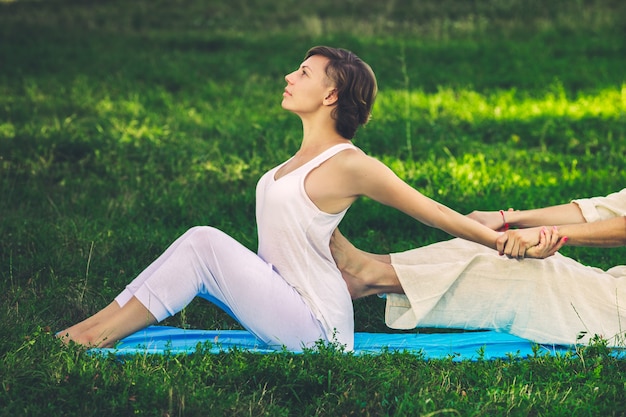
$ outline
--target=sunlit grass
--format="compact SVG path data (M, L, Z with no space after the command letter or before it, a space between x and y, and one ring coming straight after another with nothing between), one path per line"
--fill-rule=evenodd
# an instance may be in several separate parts
M379 94L375 109L375 118L381 121L403 119L405 114L396 110L404 108L407 99L414 119L425 119L435 122L442 117L470 123L488 120L497 121L529 121L535 118L567 118L573 120L578 120L586 118L615 119L626 117L626 84L618 85L613 88L604 88L594 93L578 92L571 98L559 83L546 86L544 93L537 96L532 96L514 89L502 90L485 94L468 88L458 89L447 87L440 87L436 93L428 93L421 91L383 90Z

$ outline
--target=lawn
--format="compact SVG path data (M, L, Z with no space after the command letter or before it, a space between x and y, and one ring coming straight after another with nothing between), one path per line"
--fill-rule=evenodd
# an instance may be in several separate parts
M279 107L286 74L296 68L309 46L324 44L351 49L374 67L380 88L371 123L358 133L354 144L389 165L400 177L425 194L465 214L475 209L530 208L621 190L626 180L626 5L616 1L559 1L487 0L481 2L368 0L299 2L288 0L174 1L0 0L0 303L0 415L155 415L473 415L626 416L626 365L600 342L562 357L540 355L476 361L427 360L417 355L394 353L358 357L324 346L303 354L257 355L243 351L214 355L203 351L187 356L93 357L77 346L62 347L52 333L99 310L186 229L196 225L213 225L255 250L254 185L262 173L296 152L302 131L298 118ZM342 223L342 231L360 247L375 252L399 251L450 238L372 200L357 201ZM228 315L201 299L164 323L187 328L241 328ZM384 301L375 297L355 302L356 331L389 332L383 321ZM604 268L626 263L626 249L567 248L561 252L584 263Z

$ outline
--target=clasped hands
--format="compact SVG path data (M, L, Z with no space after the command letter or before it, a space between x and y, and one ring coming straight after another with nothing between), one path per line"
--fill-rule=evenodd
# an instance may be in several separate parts
M536 258L545 258L554 255L565 243L567 238L560 235L557 226L549 227L545 226L522 229L512 229L503 231L496 241L496 247L499 253L506 256L520 259L525 257Z
M567 237L561 236L556 226L543 226L520 229L508 229L508 225L503 220L504 216L499 212L492 212L474 211L467 216L490 228L502 232L496 241L496 248L501 255L520 259L525 257L536 258L545 258L553 255L567 242Z

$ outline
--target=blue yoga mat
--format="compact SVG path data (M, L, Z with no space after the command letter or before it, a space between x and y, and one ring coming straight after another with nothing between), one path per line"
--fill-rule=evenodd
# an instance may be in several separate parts
M530 341L509 334L490 331L482 332L450 333L397 333L393 334L356 332L354 355L378 354L385 352L406 352L421 355L424 359L451 358L455 360L466 360L506 358L510 356L524 358L538 351L539 355L564 353L572 349L571 347L552 345L538 345ZM234 348L262 354L281 352L264 344L247 331L241 330L191 330L165 326L150 326L120 341L115 348L106 348L90 349L91 353L112 353L118 356L138 354L167 354L192 353L196 351L198 344L203 344L204 352L217 353L226 352Z

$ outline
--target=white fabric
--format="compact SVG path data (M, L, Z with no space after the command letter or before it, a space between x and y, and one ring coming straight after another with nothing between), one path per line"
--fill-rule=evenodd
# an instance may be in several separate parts
M593 222L619 216L626 216L626 188L618 192L613 193L605 197L596 197L585 199L572 200L578 205L587 222Z
M460 239L455 239L397 254L392 254L392 262L406 295L387 294L386 322L389 327L404 329L418 327L444 327L468 329L491 329L512 334L540 343L570 344L587 342L591 336L598 334L617 344L624 341L622 336L626 330L626 266L615 267L607 271L585 266L559 254L543 260L533 259L517 260L498 255L495 251L478 244ZM582 332L586 333L579 339Z
M595 335L600 335L616 346L626 346L626 266L617 266L606 271L586 266L559 254L542 260L532 259L517 260L498 255L495 251L478 244L460 239L454 239L391 255L391 261L406 295L387 294L385 321L390 328L405 329L417 327L447 327L469 329L491 329L516 335L540 343L565 344L586 343ZM626 211L626 190L606 196L575 201L583 208L586 219L603 219L609 211L613 216L624 215Z
M285 346L291 350L299 350L303 347L312 347L319 339L326 340L324 330L302 298L273 268L254 253L226 234L212 227L194 227L180 237L158 258L135 279L127 287L115 300L122 307L134 296L160 321L184 308L197 295L214 303L226 311L263 342L278 347Z
M356 148L350 144L343 144L334 146L299 168L276 180L275 175L281 165L266 173L259 182L257 188L257 216L259 243L259 256L272 264L282 277L298 291L325 328L329 339L334 339L352 351L354 336L354 322L352 301L346 285L332 257L329 246L330 238L346 211L336 214L331 214L320 211L305 192L305 180L308 174L322 163L343 150Z

